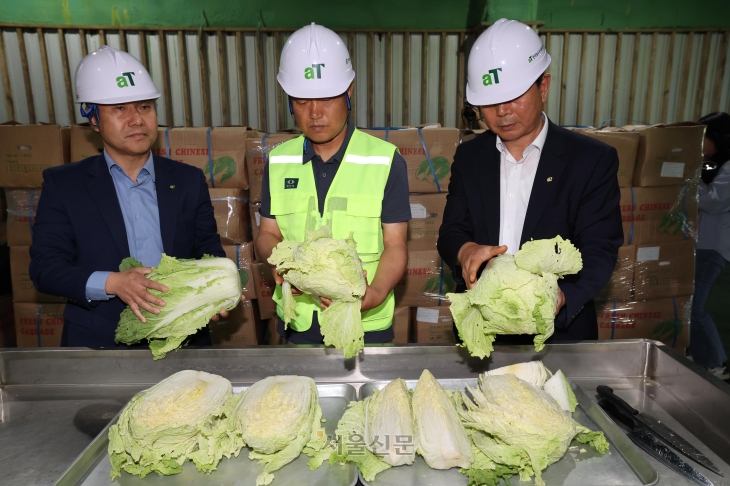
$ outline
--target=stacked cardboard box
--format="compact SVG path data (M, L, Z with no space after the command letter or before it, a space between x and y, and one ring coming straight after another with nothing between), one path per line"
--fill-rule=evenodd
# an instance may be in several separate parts
M617 148L620 160L619 179L621 190L620 204L624 234L624 245L619 250L618 263L609 283L598 296L599 339L643 338L656 339L680 350L688 345L692 295L694 291L694 254L698 215L697 186L693 179L701 166L704 125L678 124L677 125L637 126L605 131L589 131L585 134L597 138ZM628 160L632 150L627 144L632 136L636 141L636 158L633 170L629 170Z
M283 133L275 134L260 134L260 136L251 136L246 141L246 163L250 188L250 201L258 204L261 200L261 189L262 179L266 162L271 151L279 145L298 136L297 134Z
M7 188L5 200L10 199L10 205L3 209L3 220L9 215L7 223L11 278L15 328L10 339L11 332L4 332L7 341L17 340L17 345L23 347L56 346L60 344L62 325L63 299L37 292L29 276L30 257L28 248L31 243L32 226L43 180L42 172L47 168L64 164L70 161L70 129L54 125L23 125L12 122L0 126L0 187Z
M396 306L419 307L448 306L448 302L445 298L445 294L454 291L455 283L450 269L442 260L436 248L436 240L430 239L422 239L408 242L408 262L405 274L395 288Z
M211 335L211 341L214 346L231 347L247 346L261 344L263 340L261 323L256 307L251 300L242 300L234 309L229 312L229 316L225 319L221 319L217 322L211 322L209 326Z

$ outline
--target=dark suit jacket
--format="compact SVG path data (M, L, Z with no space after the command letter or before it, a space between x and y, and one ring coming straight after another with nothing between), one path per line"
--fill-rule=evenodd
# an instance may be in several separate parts
M597 339L597 322L592 298L607 284L617 262L617 252L623 241L622 225L619 204L620 192L617 180L618 158L615 149L599 141L559 127L550 121L546 140L541 155L527 209L520 245L531 239L549 239L557 235L570 240L582 252L583 270L576 275L566 277L558 283L565 296L566 304L556 318L554 340ZM499 244L500 222L500 154L496 147L496 134L487 131L456 149L444 214L438 241L438 252L453 271L455 279L464 285L457 259L458 250L467 242L495 246Z
M120 262L130 255L125 225L113 180L103 155L99 155L74 163L45 170L41 196L39 201L31 249L30 275L37 290L69 299L64 312L65 321L62 346L111 347L115 345L113 340L120 314L126 306L119 298L88 302L86 298L86 283L93 271L118 271ZM180 258L199 258L206 254L225 257L217 230L209 194L203 173L200 169L165 158L154 156L154 161L162 243L165 254Z

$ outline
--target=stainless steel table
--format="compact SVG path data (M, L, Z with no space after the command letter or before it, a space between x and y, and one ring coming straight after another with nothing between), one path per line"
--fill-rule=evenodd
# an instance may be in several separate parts
M274 374L298 374L312 377L319 383L349 383L357 388L370 380L417 379L424 368L429 368L437 378L470 378L488 369L534 359L542 359L550 370L560 369L592 395L597 384L607 384L632 405L657 417L697 446L730 477L730 387L666 347L654 341L634 340L549 345L538 354L529 346L499 346L488 360L470 358L464 349L451 346L425 346L391 345L365 348L356 358L344 360L341 352L321 347L254 347L231 349L184 349L154 362L148 350L30 349L1 349L0 357L0 485L52 485L106 424L134 394L182 369L196 369L222 375L236 385L245 385ZM663 485L690 484L650 457ZM710 477L717 486L730 483Z

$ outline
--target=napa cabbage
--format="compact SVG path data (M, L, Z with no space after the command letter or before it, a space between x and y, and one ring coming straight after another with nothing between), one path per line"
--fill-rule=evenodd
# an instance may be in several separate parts
M489 356L493 350L493 342L497 334L533 334L536 351L541 351L546 340L554 333L554 319L558 294L558 279L565 275L578 272L583 267L580 252L568 241L558 236L552 239L527 242L514 256L505 254L493 258L472 289L460 294L450 293L446 296L451 302L450 310L461 339L471 355L483 358Z
M228 258L205 257L199 260L190 260L178 259L163 254L160 264L146 277L168 287L168 292L164 293L153 289L147 289L150 293L164 300L166 305L160 308L160 313L156 314L140 309L146 320L143 324L128 306L121 314L115 334L115 343L133 344L147 339L155 360L164 358L167 353L180 348L188 337L207 326L212 317L222 310L232 310L242 298L242 290L238 270L235 263ZM130 256L121 262L120 271L143 265Z
M561 370L558 370L555 375L544 383L543 390L553 398L563 410L572 413L574 412L578 404L576 397L570 386L569 382Z
M121 412L117 423L110 427L108 452L112 466L111 478L121 477L121 470L143 478L152 472L162 475L179 474L185 461L192 460L199 471L208 473L215 470L222 457L237 456L243 444L239 435L229 429L228 421L238 398L233 395L231 383L222 377L200 371L186 370L174 374L151 388L136 395Z
M539 388L519 379L513 374L483 376L477 389L466 386L469 396L460 394L456 401L465 405L458 408L463 424L472 431L473 444L493 462L506 466L505 473L518 473L522 482L534 475L536 486L543 486L542 472L550 465L563 457L573 439L592 444L600 453L606 453L608 445L602 432L593 431L575 422L569 413L564 412L554 399Z
M540 360L533 361L511 365L488 371L481 375L480 380L487 376L492 376L508 374L513 374L518 378L531 384L537 387L542 387L553 375Z
M272 376L259 381L246 390L233 411L232 429L239 433L246 445L252 449L248 457L264 465L264 470L256 479L257 486L270 484L274 478L272 473L294 460L302 453L310 457L309 467L313 470L320 466L331 453L325 447L327 439L324 429L321 427L322 411L318 401L318 392L314 382L310 377L294 376Z
M424 459L428 466L434 469L449 469L454 467L469 468L473 460L470 441L461 422L450 392L446 391L428 370L424 370L416 385L412 398L412 403L414 426L417 434L418 452Z
M372 481L377 474L391 467L412 464L415 458L417 439L414 428L410 394L403 379L395 379L381 390L375 390L373 394L362 401L351 402L337 426L336 435L343 446L341 451L334 451L330 458L330 464L352 462L356 463L365 481Z
M282 301L283 320L286 326L296 318L297 298L291 294L291 285L310 296L309 300L318 303L321 296L332 300L332 304L319 313L320 329L326 345L331 345L338 349L342 349L346 358L354 356L364 345L364 332L362 324L360 308L367 286L363 272L362 263L356 251L356 244L351 235L345 240L333 239L330 226L323 226L318 229L307 233L304 242L283 241L274 248L268 262L273 265L285 281L282 287Z
M384 387L381 392L377 392L365 404L366 419L364 434L367 448L384 461L392 466L411 465L415 457L415 448L405 448L399 444L399 438L407 438L410 444L417 442L414 433L411 399L405 381L401 379L396 379Z

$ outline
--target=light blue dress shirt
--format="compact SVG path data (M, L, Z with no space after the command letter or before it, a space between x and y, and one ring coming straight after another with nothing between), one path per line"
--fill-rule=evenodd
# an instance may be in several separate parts
M153 157L151 153L147 161L137 175L137 182L133 181L115 161L104 151L105 160L113 180L125 225L130 255L147 267L157 266L161 260L163 249L161 236ZM89 277L86 287L86 296L88 300L107 300L115 296L105 293L105 286L108 276L113 272L103 271L96 271Z

